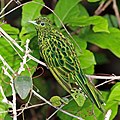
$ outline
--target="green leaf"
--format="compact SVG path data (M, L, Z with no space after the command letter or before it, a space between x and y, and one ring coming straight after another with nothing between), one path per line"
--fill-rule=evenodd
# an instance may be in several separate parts
M68 0L59 0L55 8L55 12L57 15L61 20L62 21L64 21L68 15L68 14L72 12L73 8L82 0L70 0L68 5ZM61 26L60 22L56 16L55 18L55 22L58 28L59 27Z
M88 33L82 34L81 35L81 39L83 39L89 42L99 46L99 47L110 50L110 51L116 55L118 57L120 57L120 45L119 47L120 39L120 30L119 30L115 28L111 28L109 29L110 33L96 33L89 31Z
M87 74L94 74L94 68L95 70L94 65L91 65L91 66L85 69L83 69L84 73Z
M62 108L63 109L68 112L72 113L72 114L76 115L76 113L80 111L81 107L80 108L74 100L71 101ZM57 114L60 119L61 120L71 120L74 118L72 117L67 115L59 111L58 110L58 114ZM80 116L82 115L80 114L79 114Z
M78 55L78 58L81 64L82 69L85 69L91 66L91 65L95 65L96 64L95 59L93 53L87 50L82 51L82 53L79 57Z
M119 82L115 84L112 88L108 99L107 102L112 101L116 101L120 102L120 93L119 95L120 91L120 83Z
M21 45L22 43L22 45L26 43L24 42L28 39L30 39L30 40L34 37L36 36L36 31L34 25L30 24L29 21L34 20L34 19L39 17L40 16L41 16L40 12L43 6L41 4L45 5L44 4L42 0L35 0L33 1L29 2L31 3L25 4L22 8L22 19L21 23L22 27L20 34L20 38L22 41ZM37 1L37 3L33 2L36 1Z
M81 38L78 36L77 35L72 36L73 37L73 39L70 38L70 42L73 43L74 46L77 53L77 54L79 57L83 52L86 49L87 46L87 42L81 39ZM75 39L73 40L73 39ZM68 35L67 35L68 36Z
M4 32L5 31L9 34L14 35L19 34L19 29L16 28L11 26L12 25L6 24L4 24L0 23L2 24L1 27L3 30L4 28Z
M84 16L89 17L88 13L84 6L83 5L79 3L80 4L78 4L74 7L72 9L68 14L64 20L63 19L64 24L69 24L70 19L73 19L74 20L78 17L83 17Z
M10 107L9 105L1 101L0 102L0 113L3 113L1 114L0 115L0 120L3 120L7 113L7 112L4 113L4 111L7 111Z
M62 103L61 102L61 98L58 96L52 96L54 97L50 98L50 101L54 107L55 105L56 107L61 105Z
M111 117L110 115L110 120L113 120L117 114L118 110L118 107L119 105L117 101L109 101L111 102L107 102L105 107L107 111L108 110L112 110ZM100 118L99 120L101 120Z
M22 21L21 22L22 26L26 26L27 23L28 25L28 21L33 20L39 16L40 16L40 10L41 10L43 6L40 4L44 4L43 1L44 0L37 0L37 1L38 3L33 2L36 1L36 0L33 1L29 2L31 3L25 4L22 8Z
M15 88L21 99L25 99L28 95L30 91L32 88L32 81L31 77L27 76L17 76L15 80L14 79Z
M34 26L33 25L29 25L25 27L22 27L21 31L19 35L20 39L22 40L21 45L24 45L27 39L31 39L30 40L36 36L37 34Z
M91 16L93 17L81 16L83 17L70 18L68 22L70 25L75 26L85 27L86 26L93 25L93 31L96 32L105 32L109 33L108 27L108 23L106 19L100 16Z
M0 37L0 54L5 60L9 65L11 67L12 67L13 70L17 70L16 69L20 63L20 59L18 59L18 56L17 58L16 53L12 47L9 43L10 42L8 42L2 37ZM3 74L2 68L3 64L1 60L0 61L0 79L1 77L0 82L2 86L6 96L10 96L12 94L10 85L9 84L10 82L8 77ZM14 40L15 38L17 43L18 36L14 34L15 35L11 35L11 36ZM12 30L11 28L9 25L8 29L9 29L9 33L12 33L14 28ZM8 72L10 72L9 69ZM10 32L11 29L12 31ZM6 82L3 82L4 81Z
M82 92L81 94L79 90L75 90L73 91L72 89L73 94L72 92L71 95L78 105L78 106L82 107L86 99L84 94Z
M5 120L12 120L12 117L8 114L7 114L4 119Z

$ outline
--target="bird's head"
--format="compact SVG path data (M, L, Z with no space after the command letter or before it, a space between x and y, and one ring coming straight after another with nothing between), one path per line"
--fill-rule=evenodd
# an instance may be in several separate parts
M40 17L38 18L33 21L28 21L36 26L34 27L39 31L46 30L50 30L51 26L51 23L49 19L45 17Z

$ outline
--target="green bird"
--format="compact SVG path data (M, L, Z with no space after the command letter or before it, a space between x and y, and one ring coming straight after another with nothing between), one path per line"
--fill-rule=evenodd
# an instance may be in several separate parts
M101 94L94 86L86 77L83 72L81 68L79 60L78 60L76 52L74 47L70 41L69 38L65 37L61 32L56 29L55 28L49 20L45 17L40 17L36 19L34 20L36 21L31 21L35 26L37 31L38 37L38 42L40 51L40 55L44 60L44 61L47 65L53 75L58 82L65 90L71 94L71 93L73 89L71 84L70 83L72 82L77 83L77 84L92 102L103 112L104 112L104 109L102 103L103 105L104 101Z

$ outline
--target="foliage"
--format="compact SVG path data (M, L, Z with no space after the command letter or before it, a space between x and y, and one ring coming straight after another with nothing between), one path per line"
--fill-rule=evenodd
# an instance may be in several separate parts
M109 15L101 16L90 16L85 7L82 5L81 0L70 0L68 5L68 0L59 0L54 10L55 14L53 12L45 17L49 17L52 22L65 36L70 38L71 41L74 45L83 70L87 74L93 74L95 65L100 63L103 64L109 61L104 58L103 54L103 59L99 60L99 63L95 59L95 54L99 55L99 53L94 53L87 49L88 43L99 46L100 48L109 50L112 53L117 57L120 58L120 49L119 45L120 41L120 30L117 28L118 26L116 18L113 14L111 17L114 24L110 23ZM25 45L27 39L30 39L31 41L29 46L32 52L31 53L33 56L39 59L39 52L37 44L36 30L35 30L34 26L29 23L29 21L41 16L40 12L44 4L42 0L34 0L26 4L22 8L21 31L17 28L13 27L8 24L4 24L0 26L10 35L10 37L17 41L20 46L25 49L24 45ZM77 116L79 116L87 120L93 120L95 116L99 120L104 119L104 114L99 111L97 107L92 104L89 100L84 98L82 94L78 94L77 99L79 106L71 98L63 108L65 110ZM32 83L31 78L36 71L37 63L31 60L28 60L24 71L17 77L14 76L16 90L19 95L22 99L25 99L29 92L32 87ZM19 48L14 49L15 46L12 47L10 42L4 38L0 36L0 53L15 72L18 72L22 58L21 56L24 56L24 53L17 49ZM106 110L112 109L112 113L110 119L111 120L116 116L118 110L118 106L120 101L120 96L119 92L120 84L118 83L109 90L111 91L101 91L105 99L106 107L105 105ZM12 94L11 88L9 84L5 84L10 82L8 78L3 73L2 68L3 64L0 60L0 85L2 86L6 96L11 96ZM49 94L49 90L48 83L42 83L42 78L38 87L38 88L42 89L43 94L50 98ZM2 94L0 92L0 112L7 110L12 106L4 103ZM55 106L59 106L63 103L61 101L62 97L56 96L50 99ZM59 111L57 115L61 120L75 120L75 119ZM69 30L73 37L73 39L69 36L63 28L62 22L66 26ZM11 119L10 116L5 113L0 115L0 119L4 119L4 117ZM101 0L88 0L88 2L101 2ZM20 55L16 54L16 50L18 51ZM30 71L27 69L32 68ZM75 96L76 98L76 95L72 95Z

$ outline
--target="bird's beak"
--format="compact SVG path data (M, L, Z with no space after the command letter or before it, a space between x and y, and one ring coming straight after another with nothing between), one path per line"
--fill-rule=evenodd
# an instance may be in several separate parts
M39 25L35 22L37 21L29 21L27 22L31 23L35 25Z

